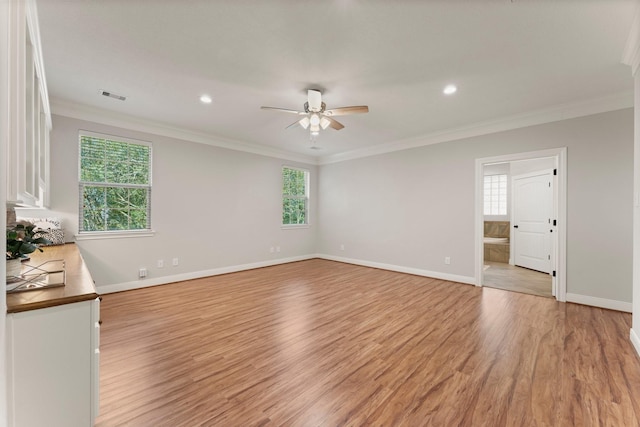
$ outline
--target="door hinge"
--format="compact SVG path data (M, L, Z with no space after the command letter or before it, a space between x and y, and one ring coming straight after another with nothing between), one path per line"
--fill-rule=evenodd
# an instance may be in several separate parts
M554 277L556 277L556 272L557 271L553 270L552 275Z

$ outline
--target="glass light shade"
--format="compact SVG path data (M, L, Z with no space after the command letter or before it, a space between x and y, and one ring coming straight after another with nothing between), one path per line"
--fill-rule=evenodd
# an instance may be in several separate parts
M312 114L309 119L310 122L312 126L318 126L320 123L320 117L316 114Z
M320 125L323 130L327 128L329 126L331 122L326 117L322 117L320 121Z
M310 121L308 117L305 117L300 120L299 119L299 124L305 129L307 129L309 127L310 123Z

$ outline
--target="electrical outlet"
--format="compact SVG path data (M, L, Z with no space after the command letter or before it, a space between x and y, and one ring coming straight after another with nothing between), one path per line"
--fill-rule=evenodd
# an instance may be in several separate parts
M446 265L450 265L451 263L451 258L449 257L445 257L444 262Z
M345 245L343 244L340 245L340 250L343 251L345 250Z
M172 261L172 265L174 266L178 266L179 264L179 259L177 258L173 258Z
M276 251L278 254L281 250L280 246L276 246Z
M162 260L158 260L157 263L157 267L159 268L163 268L164 266L164 261Z
M141 279L146 277L147 275L147 269L143 267L139 269L139 278Z
M270 247L270 253L274 253L275 249L274 247Z

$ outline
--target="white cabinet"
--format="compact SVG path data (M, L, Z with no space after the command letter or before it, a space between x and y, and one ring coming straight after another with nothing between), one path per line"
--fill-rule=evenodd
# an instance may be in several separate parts
M7 200L9 204L39 207L48 206L49 164L49 136L51 128L51 117L43 61L35 0L17 0L9 3L10 15L10 37L8 49L9 59L9 79L11 83L8 95L9 107L9 141L7 153Z
M40 309L7 314L7 329L9 376L9 425L17 427L83 427L92 426L98 414L99 396L99 299L95 299Z

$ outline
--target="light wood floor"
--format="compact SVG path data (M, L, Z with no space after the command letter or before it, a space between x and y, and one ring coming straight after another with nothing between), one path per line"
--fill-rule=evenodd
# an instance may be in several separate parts
M489 287L547 297L553 297L552 292L552 280L550 275L540 272L504 263L489 261L485 261L485 269L483 275L483 285Z
M101 413L96 426L412 426L638 426L640 418L640 360L629 342L630 314L559 302L555 300L316 259L301 262L103 296L102 309L101 360Z

